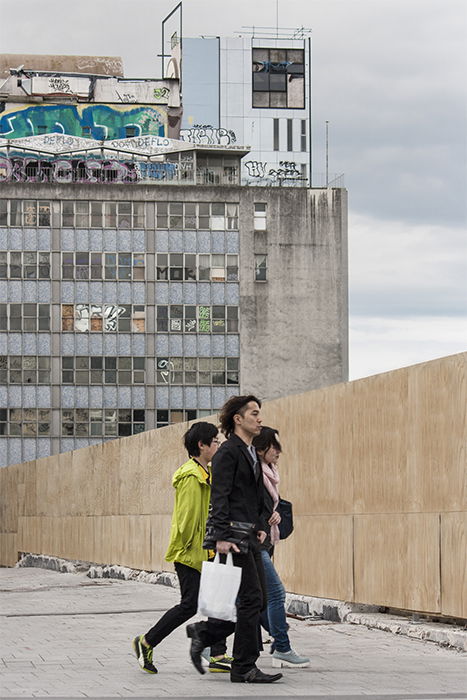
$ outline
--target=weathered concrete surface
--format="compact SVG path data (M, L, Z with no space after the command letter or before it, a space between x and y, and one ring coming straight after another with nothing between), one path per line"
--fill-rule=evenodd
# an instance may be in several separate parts
M178 600L178 590L167 586L150 586L144 583L114 579L90 580L83 572L72 574L34 568L0 569L0 609L2 634L0 638L0 685L2 697L233 697L256 696L272 698L289 697L353 698L362 697L395 699L467 698L467 667L465 654L426 642L410 639L357 625L319 621L291 621L290 635L297 650L312 657L308 669L284 669L284 680L272 686L234 686L224 674L197 675L188 659L188 644L183 628L176 630L161 646L155 657L160 674L154 676L140 672L130 647L132 637L147 630L161 614ZM267 645L258 664L264 671L272 669Z

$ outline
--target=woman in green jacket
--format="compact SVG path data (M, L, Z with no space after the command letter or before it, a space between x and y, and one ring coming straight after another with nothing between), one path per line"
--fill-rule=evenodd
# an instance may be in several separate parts
M193 424L184 436L184 444L190 458L174 474L172 484L176 489L169 544L165 559L173 562L179 580L181 596L180 603L167 611L157 623L144 635L140 635L133 640L133 647L141 669L149 673L158 673L153 661L153 649L174 630L196 614L202 562L208 559L209 552L202 548L210 500L211 480L210 462L219 445L217 428L212 424L204 421ZM225 655L226 646L224 640L211 649L210 671L230 672L231 659ZM211 624L216 625L216 620L210 620Z

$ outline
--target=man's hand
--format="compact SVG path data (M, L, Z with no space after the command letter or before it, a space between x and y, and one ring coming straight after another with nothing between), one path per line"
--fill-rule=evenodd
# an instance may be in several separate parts
M280 514L276 511L273 511L272 515L271 516L268 521L268 524L272 526L273 525L277 525L281 522L281 518Z
M217 541L216 545L216 549L218 553L223 554L227 554L230 550L239 554L240 550L235 543L227 541Z
M261 544L264 542L267 536L266 532L260 530L260 531L257 532L257 538Z

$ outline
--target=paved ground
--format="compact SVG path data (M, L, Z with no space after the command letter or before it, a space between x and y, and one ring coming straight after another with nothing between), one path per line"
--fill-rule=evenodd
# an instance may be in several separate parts
M64 574L36 568L0 569L0 697L52 697L75 698L89 697L166 698L236 697L253 696L270 698L315 697L329 700L337 698L383 698L387 700L428 700L440 698L467 698L467 654L439 647L432 643L409 639L377 630L340 623L291 621L291 637L295 648L313 659L308 669L284 669L284 680L271 686L230 684L228 674L197 674L188 659L188 641L182 628L174 632L163 644L155 656L159 674L154 676L141 672L129 645L134 636L145 631L168 608L178 600L178 591L165 586L105 579L90 580L83 574ZM262 654L259 665L265 671L271 670L271 658L267 651Z

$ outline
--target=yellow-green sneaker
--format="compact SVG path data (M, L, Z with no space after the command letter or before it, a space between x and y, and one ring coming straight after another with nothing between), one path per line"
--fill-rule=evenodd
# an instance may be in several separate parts
M216 659L213 657L210 658L209 668L209 672L216 673L218 672L223 673L230 673L231 669L231 665L233 661L233 657L225 655L219 659Z
M142 639L144 635L139 636L134 638L132 645L139 664L142 670L148 673L156 674L158 672L157 668L153 665L153 648L147 646L143 644Z

